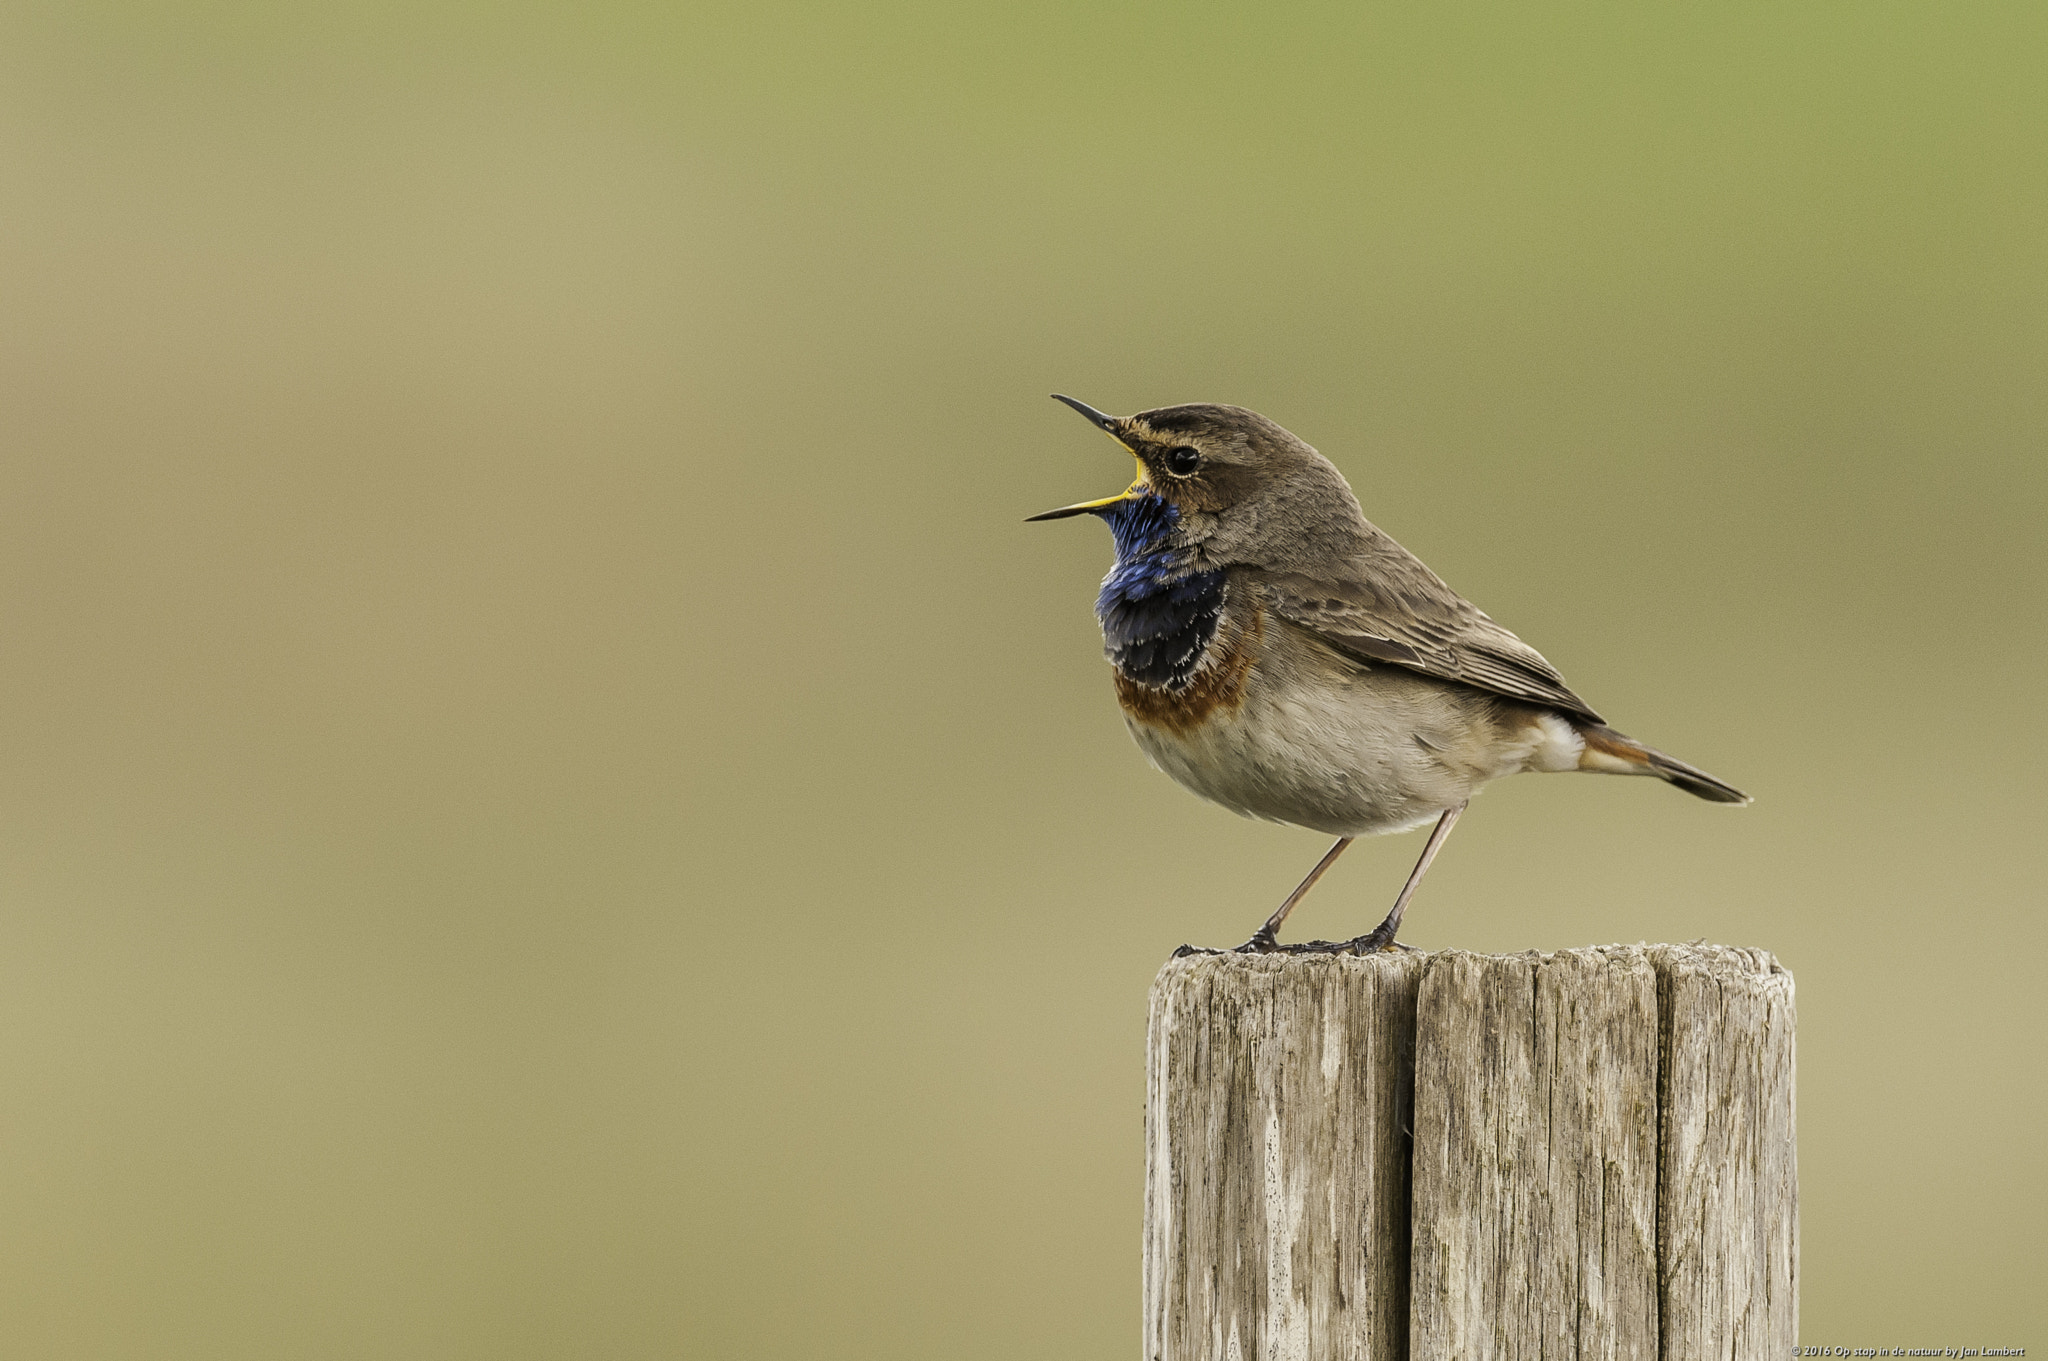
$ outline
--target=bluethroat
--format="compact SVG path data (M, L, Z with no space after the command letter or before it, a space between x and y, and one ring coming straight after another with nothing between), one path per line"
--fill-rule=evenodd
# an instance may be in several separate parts
M1407 905L1470 798L1492 779L1525 771L1652 775L1710 802L1746 804L1749 797L1717 778L1609 728L1539 653L1471 604L1365 517L1341 472L1306 442L1254 411L1218 403L1170 406L1119 419L1055 393L1136 457L1136 479L1122 493L1029 517L1039 521L1093 513L1111 528L1116 557L1095 605L1128 730L1153 763L1188 790L1239 813L1335 835L1336 843L1240 949L1374 951L1393 947ZM1281 947L1276 936L1291 911L1357 836L1408 830L1433 822L1433 830L1385 921L1355 940Z

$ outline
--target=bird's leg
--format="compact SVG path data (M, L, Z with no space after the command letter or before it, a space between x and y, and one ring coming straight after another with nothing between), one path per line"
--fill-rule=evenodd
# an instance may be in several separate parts
M1238 952L1260 953L1272 952L1280 948L1277 941L1277 932L1290 913L1353 840L1349 836L1339 838L1295 889L1243 946L1238 947Z
M1395 940L1405 908L1450 832L1467 805L1462 802L1441 815L1408 879L1386 919L1372 931L1349 942L1347 948L1360 954L1371 953L1395 947Z

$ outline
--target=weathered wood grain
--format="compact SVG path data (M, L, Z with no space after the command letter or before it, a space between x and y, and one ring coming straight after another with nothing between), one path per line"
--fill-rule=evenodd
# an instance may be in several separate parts
M1658 1330L1656 1253L1656 1110L1658 1039L1656 978L1643 949L1620 947L1502 958L1447 952L1429 957L1418 995L1411 1353L1418 1357L1648 1358L1656 1353Z
M1662 1023L1659 1238L1662 1350L1664 1361L1787 1356L1797 1340L1797 1198L1793 979L1767 952L1726 947L1656 946L1650 950L1659 978Z
M1148 1361L1344 1358L1782 1358L1796 1339L1797 1239L1792 980L1766 953L1712 946L1613 946L1548 955L1194 956L1169 962L1152 988L1148 1062L1144 1349Z
M1406 1354L1409 1111L1418 955L1390 954L1371 957L1212 955L1172 960L1152 987L1148 1076L1144 1355L1151 1361L1344 1358L1348 1361L1392 1361Z

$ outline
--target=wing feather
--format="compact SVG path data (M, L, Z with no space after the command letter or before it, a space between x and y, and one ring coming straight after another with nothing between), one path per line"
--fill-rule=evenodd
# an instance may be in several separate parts
M1393 663L1439 679L1463 683L1520 701L1555 708L1596 723L1604 720L1567 687L1561 675L1541 654L1458 595L1390 537L1373 528L1357 552L1332 572L1246 570L1272 611L1340 651L1366 661Z

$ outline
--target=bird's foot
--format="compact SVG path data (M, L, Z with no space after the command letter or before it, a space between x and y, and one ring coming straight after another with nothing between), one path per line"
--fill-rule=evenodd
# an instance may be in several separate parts
M1279 943L1272 937L1263 933L1258 933L1242 945L1230 948L1198 947L1191 944L1182 944L1172 954L1173 959L1207 955L1240 954L1299 953L1306 947Z
M1285 943L1279 942L1270 934L1258 932L1241 945L1227 950L1183 944L1172 953L1173 959L1201 955L1240 954L1335 955L1351 953L1369 953L1385 949L1391 949L1413 952L1414 947L1394 942L1380 942L1375 940L1379 933L1344 941L1317 940Z
M1348 953L1366 955L1387 951L1418 952L1415 947L1400 943L1394 939L1394 932L1384 924L1372 931L1345 943L1338 948Z
M1353 942L1343 941L1313 940L1295 943L1280 943L1271 935L1262 931L1254 934L1252 938L1235 949L1234 953L1249 953L1266 954L1277 953L1293 955L1336 954L1345 952Z

